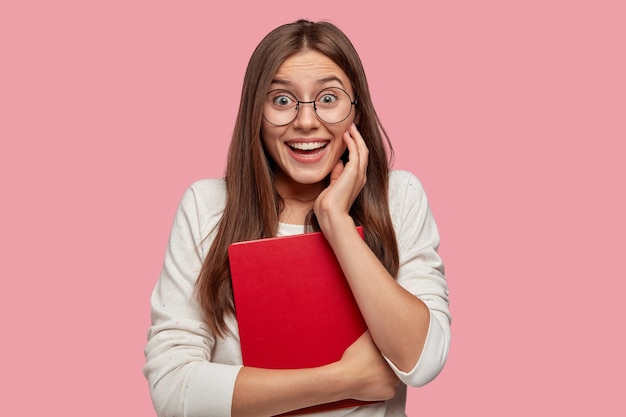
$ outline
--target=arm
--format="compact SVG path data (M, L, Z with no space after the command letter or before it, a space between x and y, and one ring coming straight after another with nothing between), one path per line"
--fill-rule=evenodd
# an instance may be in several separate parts
M364 142L354 125L344 136L349 152L349 160L345 168L339 163L331 175L331 183L315 202L315 210L321 228L334 251L340 263L375 342L401 379L410 385L422 385L436 376L445 361L449 343L449 318L447 310L447 288L440 259L436 253L438 234L421 188L409 195L404 203L407 217L396 230L401 252L401 269L397 279L391 276L355 231L354 222L348 214L349 208L365 183L368 152Z
M240 347L235 337L218 340L211 334L193 297L194 284L211 240L203 237L217 225L221 212L218 202L221 197L213 192L208 194L204 187L192 187L181 200L173 226L162 272L153 293L151 302L152 322L145 351L147 360L144 368L157 416L254 416L273 415L299 408L346 398L357 398L365 400L383 400L393 397L398 380L366 334L349 348L339 362L315 369L295 370L270 370L242 367ZM236 332L236 324L233 320L231 328ZM222 356L217 358L218 349Z
M231 400L234 383L241 366L235 353L216 362L214 349L217 342L204 321L202 313L194 297L194 286L211 238L204 240L206 236L218 223L224 198L223 183L216 181L207 183L195 184L186 191L177 209L166 250L162 271L153 291L151 301L151 314L152 324L148 333L148 341L145 348L146 362L143 371L149 383L150 393L157 416L175 416L230 415ZM239 345L228 343L227 350L235 352Z
M271 416L306 407L351 398L368 401L387 400L393 398L399 381L383 358L373 342L367 331L352 345L347 349L340 361L322 367L296 370L270 370L244 367L239 374L235 387L235 393L233 399L233 416L239 417L250 416Z

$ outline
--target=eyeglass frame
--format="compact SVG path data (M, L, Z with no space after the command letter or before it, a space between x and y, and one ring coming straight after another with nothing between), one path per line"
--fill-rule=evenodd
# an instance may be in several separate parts
M330 87L323 89L318 93L317 92L316 98L327 89L335 89L343 91L347 95L350 100L350 110L344 118L336 122L328 122L321 118L317 112L317 108L316 104L317 100L309 101L300 101L294 93L288 90L284 89L274 89L269 91L266 95L267 98L272 92L279 91L284 91L288 93L295 98L296 103L295 107L296 111L293 119L286 123L282 124L275 124L268 120L262 111L262 117L269 123L274 126L279 127L286 126L294 122L297 118L299 114L299 110L300 104L313 104L314 112L317 118L324 123L329 124L336 124L340 123L344 121L349 117L352 112L352 106L356 107L358 100L358 94L353 100L349 93L344 89L340 87Z

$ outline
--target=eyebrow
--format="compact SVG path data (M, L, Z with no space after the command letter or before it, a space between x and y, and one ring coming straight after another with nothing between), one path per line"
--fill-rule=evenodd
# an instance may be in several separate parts
M326 84L333 81L337 81L343 87L345 87L342 81L337 77L333 75L334 76L331 76L325 77L316 81L316 85ZM273 79L272 80L272 84L277 84L285 86L291 86L294 84L290 81L285 79L275 78Z

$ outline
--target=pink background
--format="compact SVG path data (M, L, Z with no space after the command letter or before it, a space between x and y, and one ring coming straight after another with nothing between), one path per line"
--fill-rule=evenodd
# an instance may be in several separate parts
M146 330L149 324L149 295L158 275L175 208L185 188L197 178L221 176L246 62L259 40L275 26L302 17L331 20L347 33L362 56L378 111L396 147L395 167L413 171L423 180L439 225L452 299L453 341L448 364L437 380L423 388L409 390L409 416L624 415L624 283L626 92L626 12L621 1L472 1L408 2L288 1L240 2L60 1L4 1L0 6L0 156L2 256L1 302L2 344L2 415L153 416L147 385L141 373Z

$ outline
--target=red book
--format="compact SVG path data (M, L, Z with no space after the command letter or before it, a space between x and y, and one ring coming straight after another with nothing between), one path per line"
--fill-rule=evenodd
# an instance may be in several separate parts
M233 289L244 366L274 369L294 369L315 367L338 361L346 349L366 331L367 327L333 251L321 232L233 243L228 250ZM287 414L300 414L361 405L372 403L356 400L345 400L295 411ZM362 227L358 231L363 236Z

